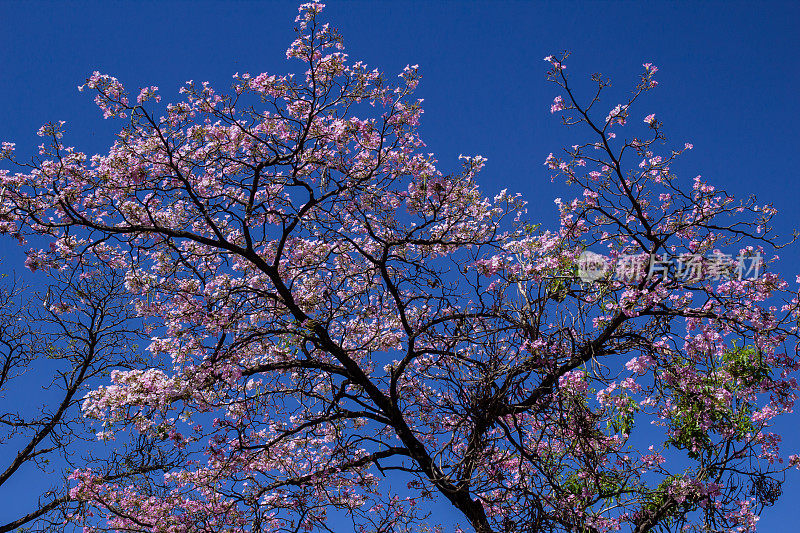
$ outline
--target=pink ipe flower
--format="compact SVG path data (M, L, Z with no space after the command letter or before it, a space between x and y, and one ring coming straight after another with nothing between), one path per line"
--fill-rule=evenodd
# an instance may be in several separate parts
M554 100L552 104L550 109L551 113L555 113L559 111L564 110L565 108L564 102L562 96L557 96Z

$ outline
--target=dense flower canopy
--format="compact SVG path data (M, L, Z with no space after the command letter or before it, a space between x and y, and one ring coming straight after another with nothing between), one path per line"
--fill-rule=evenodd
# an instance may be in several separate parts
M122 273L132 303L151 337L149 366L115 371L82 402L84 415L98 421L98 438L112 443L145 437L181 461L117 481L90 465L73 472L69 498L82 504L71 519L88 530L190 532L322 531L344 516L356 531L434 531L438 522L426 514L426 499L451 503L476 532L703 530L747 531L779 494L782 471L799 461L782 455L770 421L792 408L796 395L798 297L767 263L743 273L742 261L772 259L771 206L737 201L699 177L687 183L669 167L691 144L669 149L656 115L637 112L640 96L656 87L656 67L646 62L636 89L626 101L601 112L600 94L610 83L597 74L597 95L582 105L569 84L563 56L547 56L548 78L562 90L551 106L567 126L583 127L590 139L547 158L544 165L582 191L574 201L556 200L561 226L549 231L531 223L522 198L505 190L486 198L476 183L485 158L463 156L459 172L443 173L417 134L422 102L413 96L421 75L416 66L406 67L396 83L344 53L340 34L320 20L321 4L303 4L286 58L306 69L297 75L236 74L229 94L206 83L187 82L182 101L162 106L157 86L145 87L133 98L118 79L96 71L80 89L92 92L103 115L125 124L107 154L90 157L63 143L64 123L46 124L38 158L24 164L7 142L2 153L19 171L2 170L1 231L46 246L27 252L31 270L108 269ZM630 272L580 278L580 260L591 250ZM691 280L668 264L667 257L693 264ZM53 300L52 309L66 315L75 309Z

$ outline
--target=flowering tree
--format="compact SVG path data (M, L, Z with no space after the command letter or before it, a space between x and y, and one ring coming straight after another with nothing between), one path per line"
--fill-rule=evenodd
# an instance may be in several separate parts
M63 123L46 124L39 158L23 164L6 143L3 156L22 170L2 172L2 230L19 238L50 239L50 248L29 250L27 264L33 271L97 264L124 274L132 304L151 337L149 366L111 373L109 382L86 395L82 412L101 425L100 439L118 442L145 436L183 460L165 473L144 472L120 482L90 467L75 469L70 497L84 505L72 518L92 531L329 531L334 520L350 520L354 531L436 530L423 500L448 501L477 533L540 531L752 530L761 509L777 500L783 471L799 460L782 458L770 420L791 408L796 394L798 298L766 263L754 269L751 263L773 250L772 207L737 201L698 178L687 184L669 170L672 162L692 145L664 152L662 125L652 114L630 126L639 97L656 86L654 65L646 64L634 94L607 114L595 115L608 80L596 75L597 93L583 104L568 84L563 57L550 56L548 78L562 90L550 109L587 133L588 140L546 160L547 167L583 190L580 199L559 203L561 227L547 232L528 222L522 198L505 192L484 198L475 181L485 159L464 156L462 170L444 175L416 133L422 107L412 94L420 78L416 67L406 67L397 85L343 53L339 33L319 20L322 4L304 4L297 19L298 33L286 56L305 65L302 75L235 75L230 94L189 81L182 101L161 108L157 87L142 88L134 102L118 79L96 72L85 84L105 116L124 120L125 125L107 154L90 157L62 143ZM629 266L623 274L585 269L587 257Z
M69 494L68 472L90 465L106 479L122 480L149 471L165 471L183 463L173 450L156 448L145 435L123 448L109 449L98 442L90 424L81 416L80 403L89 388L113 370L128 370L142 366L142 358L134 348L140 334L136 331L121 274L98 265L88 269L73 263L73 267L51 271L47 291L38 297L16 279L5 279L0 289L0 391L4 400L0 416L0 440L4 451L0 467L0 490L4 490L34 472L44 480L41 492L26 495L19 506L5 504L0 522L0 533L24 530L47 531L64 531L64 523L72 514L80 512L86 505Z

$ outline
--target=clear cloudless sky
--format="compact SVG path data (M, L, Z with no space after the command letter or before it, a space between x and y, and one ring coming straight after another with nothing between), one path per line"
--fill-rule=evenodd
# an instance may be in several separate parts
M548 110L557 88L545 81L543 56L569 49L568 69L576 84L598 70L615 81L602 106L610 110L633 86L644 62L657 64L659 85L634 112L634 118L655 112L675 146L691 141L695 148L674 168L689 178L699 174L741 198L756 193L761 203L771 203L779 210L776 231L786 238L798 224L800 145L798 138L800 67L800 2L483 2L333 1L329 3L322 16L342 31L349 56L393 75L409 64L419 64L424 77L416 95L425 99L422 135L444 172L458 169L458 154L481 154L489 159L480 183L488 196L503 188L525 195L532 220L552 227L557 219L553 199L581 193L552 182L543 162L548 153L587 138L585 133L565 130ZM68 129L67 142L92 155L108 148L120 123L103 121L87 94L75 90L93 70L115 75L130 89L157 84L165 101L178 101L177 88L187 80L209 81L221 89L229 86L233 72L280 74L295 68L285 63L285 49L294 37L295 2L0 2L0 140L16 142L20 154L30 153L41 140L34 133L47 120L66 120ZM760 531L779 532L795 530L800 472L790 472L782 500L762 516ZM783 250L778 270L792 282L800 271L800 243ZM788 449L800 450L800 413L788 416L780 425ZM9 240L0 242L3 269L21 270L19 248Z

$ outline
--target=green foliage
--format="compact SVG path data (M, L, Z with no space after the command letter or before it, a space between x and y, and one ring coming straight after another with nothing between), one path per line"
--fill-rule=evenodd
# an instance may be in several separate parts
M733 347L725 351L720 359L718 368L710 367L696 393L673 389L673 395L676 407L670 422L671 436L667 444L686 451L691 459L699 459L703 451L710 451L713 447L712 432L700 424L703 418L710 420L712 428L733 430L735 439L740 439L755 430L751 420L752 404L737 397L743 388L751 387L770 377L771 370L755 347L739 347L734 343ZM716 394L721 389L731 394L731 402L726 402L718 398ZM677 372L687 364L683 363L675 366Z
M723 355L723 363L727 371L733 379L740 380L744 386L751 386L769 378L771 373L771 368L763 359L760 352L754 347L739 347L734 343L732 349L725 351Z
M551 280L548 286L548 293L552 299L559 303L563 302L568 294L572 282L570 279L556 278Z
M630 434L634 426L635 420L635 413L640 410L639 405L630 396L624 395L616 398L615 406L612 409L607 425L608 429L612 429L617 433ZM624 398L624 405L621 407L616 407L617 402L622 403L619 398Z
M529 236L537 235L541 233L540 229L541 225L540 223L533 224L528 222L524 227L525 234Z
M601 472L598 478L580 478L577 473L570 474L565 480L562 487L566 492L577 496L581 496L585 490L591 495L599 494L602 497L614 496L620 493L624 488L624 484L622 480L614 474L605 472Z
M670 486L683 476L677 475L673 475L665 478L655 489L648 491L645 495L645 501L642 507L643 512L650 514L658 512L664 504L670 501L669 490ZM678 513L679 506L673 506L663 514L661 519L655 527L653 531L664 532L668 532L673 524Z

